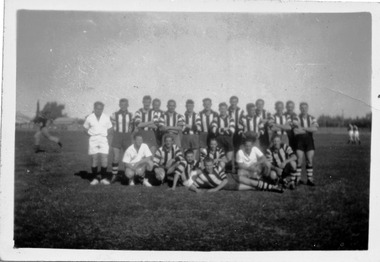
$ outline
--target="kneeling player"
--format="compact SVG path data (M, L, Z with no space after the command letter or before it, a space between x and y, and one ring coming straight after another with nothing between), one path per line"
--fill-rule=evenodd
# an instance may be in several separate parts
M238 151L236 156L236 160L238 164L238 176L244 176L249 178L258 180L268 178L270 173L270 164L267 160L262 152L254 145L256 141L256 137L255 136L247 138L244 142L243 148Z
M204 159L207 157L211 158L213 160L215 168L216 167L220 167L223 171L224 169L226 164L228 160L227 161L226 155L223 149L219 148L218 145L217 139L214 137L209 139L209 146L206 148L202 148L200 151L200 161L202 168L204 168L203 163Z
M195 160L195 154L193 150L190 149L185 152L185 160L181 161L175 171L174 179L173 183L172 190L175 190L177 184L180 177L182 183L184 183L190 179L192 175L200 173L200 167L199 162Z
M170 135L165 136L164 145L157 150L154 156L153 163L154 161L154 170L156 179L162 183L166 181L174 179L174 172L178 165L183 160L183 156L181 151L179 147L174 144L174 138Z
M143 185L148 186L146 187L151 187L151 185L145 177L145 170L151 171L153 168L152 154L147 144L143 143L143 138L141 133L134 133L134 142L126 151L123 158L123 162L125 163L125 174L129 181L129 185L132 186L134 185L134 179L135 177L143 179Z
M246 177L235 175L237 174L227 174L219 168L215 168L212 159L206 158L204 161L205 169L201 173L194 176L188 181L187 185L189 189L198 193L203 192L204 188L209 192L216 192L220 190L231 190L235 191L252 190L254 189L270 191L281 193L284 191L277 186L269 184L265 182L256 180L252 180Z
M276 184L281 179L283 180L284 184L290 188L294 190L295 186L296 162L297 158L290 146L281 142L281 137L277 135L272 138L272 145L267 151L267 156L268 160L271 164L270 179L272 181ZM285 179L290 176L290 180L289 184Z

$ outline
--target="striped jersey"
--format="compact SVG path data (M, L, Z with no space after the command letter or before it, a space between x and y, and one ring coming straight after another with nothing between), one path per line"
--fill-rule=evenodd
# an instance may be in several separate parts
M152 121L157 122L158 122L157 116L158 114L153 109L145 110L142 108L135 113L134 120L136 127L141 123L144 123ZM141 130L146 130L144 131L151 130L153 129L149 127L145 127L143 128L138 128Z
M177 113L178 112L173 112L171 115L168 111L161 114L159 121L159 126L175 127L180 126L184 124L184 119L182 115Z
M261 117L262 120L268 120L270 118L271 114L265 110L262 110L260 113L257 109L256 111L256 115L260 117Z
M211 151L211 149L209 148L201 148L200 151L200 161L203 162L203 160L207 157L208 157L214 160L221 159L227 156L226 155L224 151L224 150L218 147L217 147L215 151Z
M216 134L221 135L230 135L234 134L235 130L235 122L233 118L227 115L224 118L220 115L214 118L211 124L211 131Z
M188 162L185 160L184 160L180 162L175 171L175 173L180 174L184 174L187 181L190 177L190 173L195 170L200 169L200 162L196 161L196 160L192 162Z
M166 166L167 162L172 159L176 159L176 161L181 161L183 160L183 156L182 152L178 146L174 144L171 148L168 149L164 146L160 147L155 153L153 160L154 164L155 167L164 166Z
M267 150L266 156L268 160L273 166L278 167L279 167L281 163L288 159L292 156L294 155L294 153L291 147L285 144L281 143L280 149L277 150L274 146L273 146L268 149Z
M212 173L209 173L206 169L202 170L202 173L197 176L193 177L194 181L193 185L197 188L214 188L221 184L223 180L227 179L227 177L224 171L219 167L215 167Z
M161 117L164 113L164 111L160 110L157 111L153 110L153 119L154 123L158 126L159 125L159 121Z
M207 114L205 110L202 110L199 114L201 123L200 127L200 131L203 132L207 132L211 131L211 124L213 120L217 115L218 117L218 113L212 110L211 109L210 114Z
M239 128L238 124L240 120L244 115L244 110L238 107L236 109L232 109L231 107L228 108L229 116L232 117L235 122L235 134L238 134L239 130Z
M305 117L300 114L296 119L299 123L298 123L300 127L307 128L309 128L313 126L318 126L317 120L312 116L307 114Z
M264 133L263 128L264 130L264 125L262 121L261 117L255 115L254 117L247 115L241 118L239 124L239 132L240 134L248 132L253 132L260 135Z
M273 115L269 118L269 120L274 122L275 124L284 125L288 123L288 119L286 115L284 114L280 115L277 113ZM285 130L277 130L279 131L274 131L279 135L285 135L287 134Z
M134 128L133 124L134 125L132 113L125 111L120 110L116 112L114 112L111 116L111 121L115 132L120 133L125 133L132 132Z
M183 130L183 134L196 134L199 132L200 128L201 122L199 114L198 114L194 112L191 113L185 112L184 117L184 123L185 125L189 125L192 127L190 128L184 126Z

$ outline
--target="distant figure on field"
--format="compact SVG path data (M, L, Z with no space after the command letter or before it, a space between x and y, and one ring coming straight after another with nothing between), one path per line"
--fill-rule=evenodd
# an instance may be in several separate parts
M38 153L45 152L45 150L40 149L40 144L41 136L45 137L51 141L57 143L62 149L62 144L59 139L60 138L51 135L48 130L48 126L53 122L50 118L50 113L49 111L45 111L40 114L34 121L34 122L40 126L38 130L35 134L34 136L35 142L35 153Z
M355 145L357 142L360 146L361 142L359 136L359 131L357 125L354 125L353 127L354 133L354 137Z
M347 130L348 130L349 141L348 139L347 144L352 144L356 143L354 141L354 128L352 124L350 123Z

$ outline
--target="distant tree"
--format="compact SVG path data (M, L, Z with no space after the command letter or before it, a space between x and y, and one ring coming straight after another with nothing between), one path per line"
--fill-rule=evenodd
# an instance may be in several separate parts
M325 115L321 115L317 120L320 126L323 127L347 127L350 123L356 125L361 128L371 128L372 114L373 113L368 113L364 116L366 117L346 118L341 118L343 117L338 115L333 117L331 116Z
M42 110L42 113L49 112L50 112L50 118L54 120L55 119L61 117L67 117L67 114L64 114L63 111L65 107L65 105L63 104L59 104L56 102L49 102L47 103L46 103Z

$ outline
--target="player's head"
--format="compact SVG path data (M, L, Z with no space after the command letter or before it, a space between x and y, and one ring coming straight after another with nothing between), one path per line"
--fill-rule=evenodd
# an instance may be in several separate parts
M252 117L253 116L255 115L255 111L256 109L255 104L251 103L248 103L246 106L247 111L248 115Z
M141 133L138 132L133 135L134 143L137 147L140 147L143 142L143 138Z
M250 154L251 151L256 141L256 137L254 136L251 136L247 137L244 141L244 151L249 154Z
M231 96L229 101L232 108L236 108L239 101L238 97L236 96Z
M152 99L151 96L147 95L146 94L143 98L143 102L142 100L144 108L146 109L150 108L151 103Z
M213 171L214 166L213 159L212 159L208 157L207 156L204 160L204 165L206 170L210 173L214 172Z
M167 108L169 112L174 112L176 108L176 104L175 100L171 99L170 99L167 104Z
M190 163L194 161L194 151L191 149L189 149L185 151L185 157L186 161Z
M193 112L194 108L194 101L190 99L189 98L186 102L186 108L188 112Z
M203 106L205 110L211 110L212 102L213 101L209 98L205 98L204 100L203 98Z
M167 148L168 148L172 147L174 143L174 140L173 136L169 135L168 134L165 138L164 143Z
M257 99L255 103L256 105L257 110L261 111L262 109L263 111L264 105L264 100L262 99Z
M308 104L305 102L301 102L300 105L300 110L301 114L306 115L308 112Z
M290 100L286 102L286 110L288 113L292 113L294 112L295 104L293 101Z
M213 150L214 150L218 147L218 143L216 138L214 137L213 137L209 139L209 148Z
M153 110L154 109L156 111L160 110L161 103L160 99L156 98L152 101Z
M94 112L97 117L100 117L103 112L104 108L104 104L102 102L98 101L94 103Z
M127 111L128 109L129 103L128 99L124 98L121 98L119 101L119 106L122 111Z
M273 145L276 149L280 149L281 145L281 140L280 136L276 135L274 137L273 135L272 141Z
M227 103L223 102L219 104L219 110L220 114L224 116L225 115L227 114L228 107Z
M275 109L277 113L282 113L284 109L284 103L281 101L277 101L275 104Z

